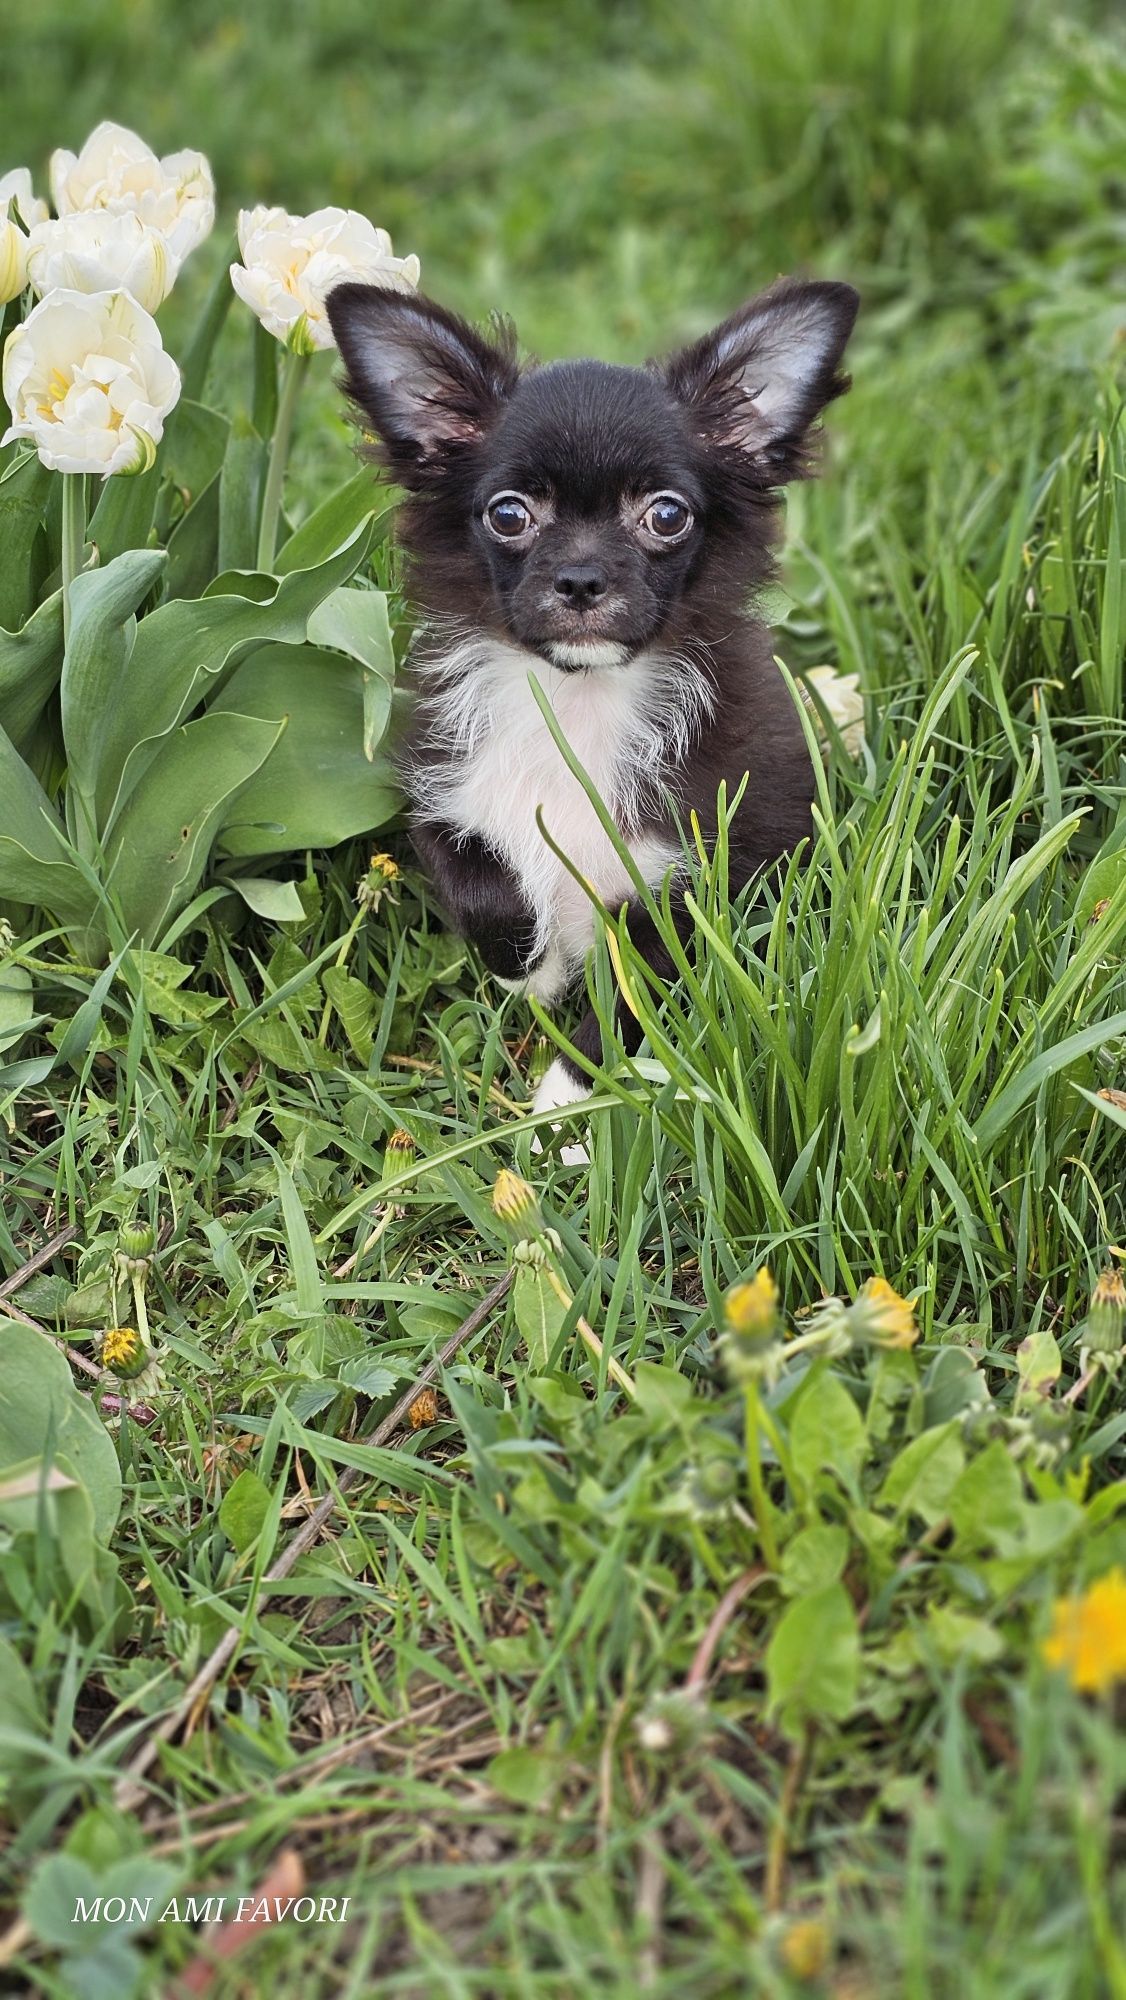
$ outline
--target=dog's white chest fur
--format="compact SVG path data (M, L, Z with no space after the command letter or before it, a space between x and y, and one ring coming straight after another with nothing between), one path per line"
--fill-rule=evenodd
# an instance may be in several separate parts
M566 674L517 646L468 641L422 670L428 727L446 749L447 760L416 773L416 803L462 834L478 836L508 862L536 916L537 954L545 959L530 984L539 997L549 1000L566 985L592 942L594 922L590 901L544 840L536 821L537 808L554 840L609 907L616 911L632 892L630 878L588 799L551 736L528 680L536 676L575 755L612 815L646 881L655 887L679 851L671 832L635 832L643 808L652 804L710 703L710 691L700 672L679 659L642 656L625 665Z

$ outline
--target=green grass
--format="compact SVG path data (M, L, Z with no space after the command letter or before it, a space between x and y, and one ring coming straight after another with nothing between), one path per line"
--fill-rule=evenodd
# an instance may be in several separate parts
M147 1293L160 1373L140 1389L156 1421L113 1423L126 1497L114 1539L127 1605L111 1626L68 1603L46 1553L5 1575L5 1654L0 1763L14 1977L48 1995L163 1990L200 1947L185 1924L150 1927L124 1959L60 1924L52 1857L181 1894L249 1894L292 1846L317 1894L352 1895L348 1926L264 1931L209 1991L473 1996L821 1994L1055 2000L1126 1994L1120 1816L1126 1766L1113 1700L1078 1697L1040 1658L1053 1598L1126 1561L1121 1378L1097 1378L1072 1400L1091 1285L1126 1246L1126 597L1126 435L1121 396L1126 50L1099 9L802 4L464 5L198 8L190 26L153 0L75 11L51 0L6 35L4 169L117 115L163 146L204 145L225 201L356 202L422 256L427 285L467 310L512 309L530 347L640 359L791 265L855 276L866 297L852 395L832 411L825 481L793 496L786 572L771 604L785 663L861 674L869 749L828 761L811 853L746 908L727 897L722 852L693 869L699 947L672 993L656 990L620 925L614 941L648 1036L641 1058L599 1078L589 1173L534 1154L523 1117L538 1034L567 1035L496 991L439 923L398 831L398 894L353 930L365 846L309 857L303 926L189 933L178 964L126 952L84 1049L0 1108L0 1270L13 1274L58 1230L74 1233L7 1301L89 1357L112 1310L107 1279L120 1228L140 1216L159 1232ZM768 1261L798 1336L818 1301L880 1275L919 1300L915 1359L859 1348L782 1374L759 1446L783 1570L754 1580L717 1637L704 1703L683 1694L716 1606L763 1554L751 1516L747 1402L716 1356L726 1292ZM563 1293L528 1271L443 1371L436 1415L364 1444L511 1260L488 1195L504 1165L536 1184ZM288 503L295 516L352 470L326 363L305 405ZM94 985L51 934L24 927L13 952L33 973L45 1051ZM229 1631L238 1649L134 1792L124 1776ZM333 1528L273 1582L268 1569L346 1469ZM171 346L224 255L218 234L170 310ZM901 1493L917 1442L942 1428L945 1471ZM222 347L208 392L233 412L252 391ZM820 1925L826 1966L802 1978L795 1926ZM1047 1405L1029 1383L1055 1344L1060 1375ZM396 1126L419 1150L388 1186ZM589 977L608 1007L611 959L600 947ZM342 953L363 994L324 974Z

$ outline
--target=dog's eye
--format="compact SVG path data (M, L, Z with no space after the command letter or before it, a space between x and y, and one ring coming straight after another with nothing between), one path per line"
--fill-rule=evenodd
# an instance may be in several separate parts
M687 534L693 523L693 515L687 502L679 495L672 493L661 493L651 498L641 517L641 525L647 533L655 538L666 542L680 540Z
M486 506L483 519L486 527L496 539L512 542L522 539L532 532L536 524L530 505L520 494L508 492L494 496Z

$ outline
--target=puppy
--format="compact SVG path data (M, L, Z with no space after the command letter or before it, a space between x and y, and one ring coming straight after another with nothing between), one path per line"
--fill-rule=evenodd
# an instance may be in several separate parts
M843 283L780 282L672 359L640 369L584 360L520 366L509 326L488 337L426 298L350 282L333 289L326 307L347 372L343 387L407 498L399 523L426 622L409 661L416 695L403 770L416 848L452 921L499 980L551 1004L578 978L595 930L591 901L542 838L535 815L612 913L628 902L630 936L663 978L672 961L589 801L558 751L530 687L537 681L648 885L655 888L681 855L675 816L695 810L705 836L715 831L719 781L731 795L749 777L730 837L733 890L810 833L813 778L803 730L750 600L771 574L781 486L811 472L810 430L823 407L849 385L839 369L859 300ZM539 1085L534 1110L577 1102L591 1089L587 1072L560 1056ZM590 1066L604 1057L598 1017L588 1010L573 1041ZM629 1009L618 1006L618 1030L631 1053L641 1034Z

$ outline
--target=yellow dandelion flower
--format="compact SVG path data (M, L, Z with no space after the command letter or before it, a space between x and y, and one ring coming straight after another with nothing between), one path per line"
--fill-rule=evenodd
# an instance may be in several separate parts
M805 1984L820 1979L828 1965L830 1953L830 1940L826 1926L815 1917L792 1923L782 1938L779 1950L782 1961L787 1971L796 1979Z
M102 1359L106 1366L113 1367L121 1363L127 1363L134 1359L138 1348L138 1335L136 1329L131 1327L118 1327L106 1331L103 1337L102 1350Z
M1104 1693L1117 1681L1126 1678L1126 1572L1115 1566L1079 1595L1056 1600L1053 1608L1053 1627L1041 1647L1048 1666L1065 1670L1074 1687L1081 1692Z
M399 866L393 858L386 853L372 853L369 864L369 872L380 875L385 882L391 882L397 879L400 873Z
M857 1330L864 1336L887 1348L907 1349L914 1345L920 1336L915 1317L914 1302L900 1296L883 1276L873 1276L860 1289L853 1309Z
M778 1334L780 1297L778 1288L769 1269L764 1266L748 1281L735 1286L726 1294L724 1301L724 1317L727 1330L739 1341L754 1344L771 1342Z

